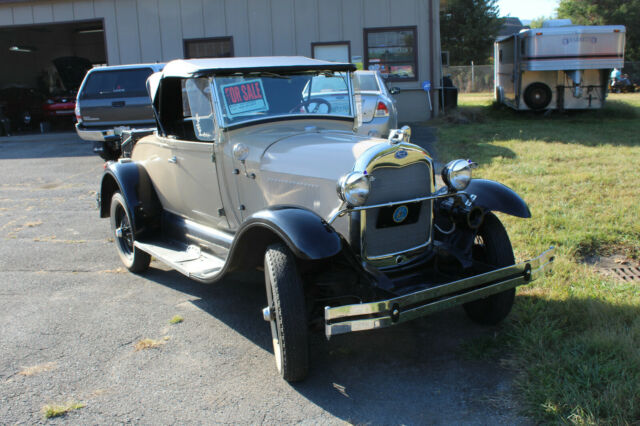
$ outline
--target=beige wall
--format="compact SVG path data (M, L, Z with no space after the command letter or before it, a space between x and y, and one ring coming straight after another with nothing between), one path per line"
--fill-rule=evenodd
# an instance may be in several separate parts
M427 97L420 87L421 80L431 80L434 86L438 86L440 48L438 15L439 0L75 0L34 1L0 2L0 26L83 20L95 18L104 19L107 56L109 64L165 61L183 57L183 39L222 36L233 36L235 56L282 55L298 55L311 56L311 42L350 40L352 56L363 56L363 28L416 25L418 29L418 82L393 83L404 91L399 96L400 120L413 121L427 119L429 115Z

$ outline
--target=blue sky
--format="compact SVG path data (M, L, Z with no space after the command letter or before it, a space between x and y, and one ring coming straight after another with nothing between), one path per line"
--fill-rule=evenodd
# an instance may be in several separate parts
M542 16L548 17L553 15L554 17L559 0L537 0L533 1L515 0L498 0L498 4L500 11L500 16L508 16L517 17L524 20L530 20Z

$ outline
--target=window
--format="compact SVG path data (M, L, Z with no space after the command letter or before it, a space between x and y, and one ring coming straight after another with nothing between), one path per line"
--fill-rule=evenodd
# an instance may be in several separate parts
M416 27L397 27L393 28L364 29L365 55L365 69L380 71L382 77L390 81L414 81L418 79L417 70L417 32Z
M197 140L204 141L214 141L214 125L213 112L211 100L211 86L209 78L197 78L193 79L182 80L183 114L185 122L192 122L193 128L193 134Z
M117 98L144 97L148 96L146 85L146 80L154 71L150 68L141 68L139 69L128 69L105 71L95 71L91 73L81 93L81 99L102 99Z
M346 41L340 41L336 42L316 42L311 44L312 50L312 58L335 62L347 63L351 61L350 42Z
M217 37L213 38L191 39L184 40L184 53L185 59L200 58L233 57L234 55L233 42L233 37Z
M366 74L357 72L353 75L357 81L356 86L360 92L379 92L380 90L378 85L376 76L373 74Z

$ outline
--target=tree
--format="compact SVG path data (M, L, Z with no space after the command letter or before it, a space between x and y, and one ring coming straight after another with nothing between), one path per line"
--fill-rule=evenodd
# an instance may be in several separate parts
M583 25L625 25L627 30L626 37L626 46L625 59L628 61L640 61L640 0L561 0L558 9L558 18L571 18L574 24Z
M448 0L442 2L442 9L440 15L442 49L450 51L450 64L455 65L465 65L473 61L477 64L488 63L488 59L492 54L493 43L503 23L502 19L498 17L497 0Z
M532 28L541 28L544 21L545 21L553 19L555 18L551 17L540 16L540 17L535 18L529 23L529 27Z

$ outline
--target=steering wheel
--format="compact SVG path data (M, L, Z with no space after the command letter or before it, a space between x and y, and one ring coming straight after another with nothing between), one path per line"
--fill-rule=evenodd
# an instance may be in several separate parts
M320 105L326 105L327 110L324 114L329 114L331 111L331 105L325 98L319 98L315 97L317 98L312 98L301 102L296 106L288 112L292 113L300 112L301 107L308 113L319 113Z

